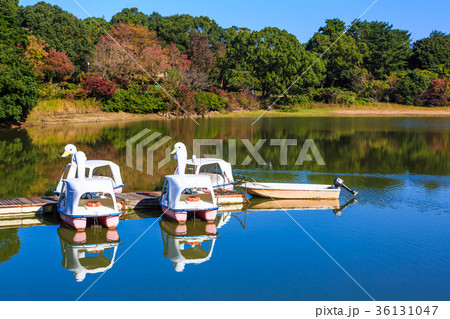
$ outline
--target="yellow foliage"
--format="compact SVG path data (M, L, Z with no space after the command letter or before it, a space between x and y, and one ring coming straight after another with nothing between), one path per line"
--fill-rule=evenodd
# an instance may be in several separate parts
M24 53L24 59L30 62L34 74L35 74L36 78L42 81L44 77L43 66L44 68L44 61L48 54L45 50L46 44L44 40L38 40L33 34L28 36L29 43L25 52Z

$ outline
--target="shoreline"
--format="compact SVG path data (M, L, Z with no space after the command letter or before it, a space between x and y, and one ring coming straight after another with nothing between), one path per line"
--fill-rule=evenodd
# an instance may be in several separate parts
M351 107L333 106L333 105L308 108L293 112L285 112L277 110L271 110L267 111L263 110L249 111L245 110L226 112L211 112L204 115L193 115L192 117L196 119L203 118L244 118L253 117L257 118L261 116L268 117L320 117L324 116L345 117L450 117L450 107L414 107L388 104L381 106L367 106ZM10 127L23 127L42 126L72 123L122 122L169 119L175 119L190 118L186 115L180 116L176 116L172 114L138 114L119 112L120 113L104 112L99 110L94 112L86 112L82 113L70 112L62 114L47 114L45 116L31 116L27 121Z

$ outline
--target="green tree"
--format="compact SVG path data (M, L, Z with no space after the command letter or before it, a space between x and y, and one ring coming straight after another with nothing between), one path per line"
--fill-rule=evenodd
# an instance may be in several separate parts
M90 17L83 20L84 25L85 24L89 38L89 40L95 45L99 42L100 36L101 38L104 34L105 36L105 31L108 32L111 30L111 24L107 22L104 18L96 18Z
M150 26L149 25L149 17L145 14L139 11L137 8L133 7L134 8L126 8L121 11L121 12L114 15L111 20L111 24L122 23L124 23L132 25L142 25L146 27Z
M30 66L21 59L25 48L28 43L27 32L20 27L17 19L18 5L18 0L0 0L0 121L16 121L25 119L29 112L36 104L37 94L35 80Z
M0 43L8 45L14 45L18 47L24 47L27 43L27 34L26 30L21 29L18 24L17 16L19 9L19 0L0 0Z
M291 94L299 93L301 88L309 86L316 86L320 84L323 79L324 68L323 64L320 60L311 68L307 69L316 59L315 55L305 50L295 36L277 28L268 27L260 31L246 32L238 35L232 43L232 54L230 58L238 60L238 68L251 71L252 76L257 80L257 86L262 92L262 97L267 98L272 95L278 95L283 93L292 85L289 92ZM305 72L301 78L298 78Z
M220 60L221 73L223 74L223 86L224 86L234 91L252 90L259 85L258 80L253 75L252 70L252 66L250 62L251 48L251 31L248 29L243 29L241 30L236 30L237 35L235 36L227 46L227 58L224 60Z
M429 37L416 41L413 46L413 53L411 57L411 67L415 68L424 69L439 73L444 76L446 73L450 73L450 34L446 34L438 31L433 31Z
M15 121L24 120L37 102L37 95L35 79L30 67L27 63L20 59L20 54L16 48L0 44L0 120Z
M326 66L326 73L325 86L332 86L349 87L351 83L353 73L355 68L362 64L364 57L368 51L366 43L357 43L351 35L343 34L346 28L344 22L338 19L331 20L326 20L326 26L320 28L309 41L306 46L307 50L321 54L325 53L322 58Z
M427 90L431 82L435 75L428 72L415 69L415 70L407 72L402 79L398 84L395 91L396 91L397 95L401 97L397 102L407 104L418 105L422 105L422 99L423 95Z
M376 79L381 79L392 72L400 71L406 69L408 65L408 60L411 54L411 45L410 32L393 28L393 26L385 22L371 21L373 22L361 21L356 21L348 31L355 39L357 43L366 43L370 51L365 56L363 62L363 67L373 74Z
M33 6L28 6L20 9L19 16L21 26L28 29L39 39L43 39L47 44L49 49L54 49L59 52L66 52L73 64L77 66L76 74L79 74L81 70L87 71L87 63L90 58L94 48L93 41L89 37L88 29L82 20L56 6L53 6L44 2L40 2Z
M164 17L154 12L150 17L150 28L156 31L159 36L168 44L173 43L183 52L189 47L191 37L196 33L208 36L209 42L214 45L228 37L230 35L220 27L219 27L215 21L205 16L195 17L187 14Z
M212 49L214 57L215 62L211 70L210 74L210 78L214 85L223 88L224 84L225 67L227 64L228 57L227 54L227 45L221 42L217 43Z
M216 94L209 92L197 92L197 94L195 94L195 102L197 105L201 105L205 108L212 111L220 111L224 109L225 109L226 105L225 101L220 97Z

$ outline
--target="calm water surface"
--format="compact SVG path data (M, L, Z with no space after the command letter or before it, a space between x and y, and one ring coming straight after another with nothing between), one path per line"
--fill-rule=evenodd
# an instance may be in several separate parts
M172 162L150 176L126 165L126 140L145 128L173 137L167 146L183 140L188 146L188 153L192 154L192 139L197 138L224 139L225 160L229 160L229 139L236 140L236 157L235 176L253 178L258 181L273 181L329 183L338 175L359 192L357 202L349 202L352 196L343 192L340 199L341 210L334 203L317 210L291 209L286 211L270 209L269 204L256 201L245 211L222 214L212 226L193 219L183 229L168 220L158 218L160 212L141 212L120 223L116 232L94 229L78 234L53 222L49 226L0 229L0 300L75 300L81 296L81 300L370 300L369 296L313 241L312 236L375 300L450 300L450 207L450 120L442 118L323 118L263 118L253 127L251 119L204 119L198 126L189 120L177 120L40 127L0 131L0 197L33 196L47 194L55 187L67 159L60 159L64 144L73 143L91 159L111 159L121 166L127 192L161 188L163 176L172 172L176 164ZM298 167L295 162L304 139L313 139L324 159L325 167L309 161ZM249 153L240 139L249 139L254 145L260 138L268 139L259 151L268 165L257 165L254 160L247 166L241 164ZM269 139L298 139L298 146L288 147L288 165L281 165L279 147L269 146ZM157 161L164 159L164 148L154 154ZM205 147L201 153L213 153L215 149ZM86 291L100 277L97 283Z

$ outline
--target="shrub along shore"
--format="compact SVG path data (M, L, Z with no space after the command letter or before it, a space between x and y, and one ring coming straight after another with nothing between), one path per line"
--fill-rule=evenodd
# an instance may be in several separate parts
M348 106L336 104L328 104L312 103L307 105L297 106L294 111L287 111L278 109L266 111L266 109L254 110L226 111L218 112L216 111L203 114L189 114L195 118L212 118L216 117L243 118L257 118L262 115L265 117L297 117L330 116L336 117L340 116L349 117L450 117L450 107L420 107L386 103L372 103L362 106ZM122 112L111 112L103 111L101 103L95 100L79 101L55 100L39 101L26 120L21 126L50 125L64 123L85 123L100 122L137 121L159 119L189 118L188 114L165 112L141 114Z
M269 114L318 114L346 112L371 112L375 109L385 109L384 113L395 113L392 109L402 109L401 105L427 107L442 107L442 112L430 110L430 114L445 114L450 104L450 35L434 30L429 37L412 42L409 31L396 29L390 23L375 21L355 21L346 34L342 35L347 26L340 19L330 19L304 44L286 30L270 27L258 31L242 27L222 28L211 18L186 15L162 16L157 13L146 14L135 8L125 9L113 16L110 21L100 18L79 19L59 7L42 2L26 7L19 6L17 0L0 1L0 120L0 124L28 122L45 122L46 116L51 121L58 117L85 114L116 118L115 113L126 118L135 118L134 114L154 114L167 117L184 116L186 112L198 116L231 116L261 112L270 105L275 110ZM427 113L425 109L419 108L419 114ZM403 110L397 114L414 114ZM316 61L324 50L326 55ZM339 39L327 52L326 49ZM106 35L106 30L115 40Z

